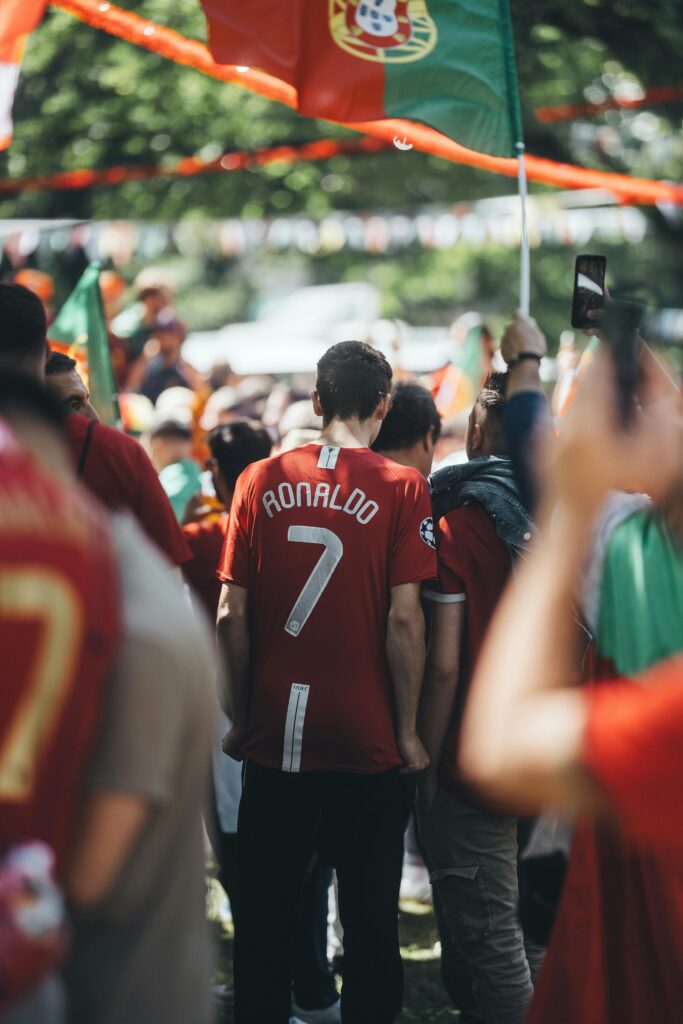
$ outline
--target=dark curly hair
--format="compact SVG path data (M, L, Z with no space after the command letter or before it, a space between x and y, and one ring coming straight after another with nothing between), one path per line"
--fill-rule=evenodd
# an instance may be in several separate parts
M323 412L323 418L326 423L336 417L342 420L347 420L355 416L362 420L368 419L377 407L380 397L389 393L391 388L392 370L385 357L370 345L357 341L345 341L332 346L318 362L316 387Z
M438 440L441 430L441 419L432 396L426 388L416 383L402 382L396 385L392 393L392 406L382 425L379 435L372 447L376 451L394 451L411 447L418 441L422 439L431 431L433 441Z

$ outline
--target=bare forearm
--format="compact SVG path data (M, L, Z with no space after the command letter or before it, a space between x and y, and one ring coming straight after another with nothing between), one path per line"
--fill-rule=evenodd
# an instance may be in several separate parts
M223 656L224 668L224 685L220 700L224 710L235 725L246 725L249 701L249 632L246 620L226 618L218 621L217 634L218 644Z
M457 674L445 675L432 671L427 666L419 713L419 727L420 735L433 767L439 765L454 705L457 686Z
M411 735L416 732L417 715L424 670L424 621L420 612L412 621L397 620L390 617L387 630L386 651L395 700L397 730L400 735Z
M123 867L149 815L149 804L141 798L125 793L93 793L86 799L82 816L73 846L66 876L66 892L72 907L78 910L91 912L111 894Z

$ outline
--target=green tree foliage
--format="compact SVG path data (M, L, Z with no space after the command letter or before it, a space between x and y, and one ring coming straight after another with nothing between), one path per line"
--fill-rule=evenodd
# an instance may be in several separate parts
M246 149L345 134L333 126L300 118L290 110L167 61L82 24L60 11L52 9L29 43L16 106L16 136L9 154L0 160L0 173L15 176L122 163L156 163L196 154L209 159L231 149ZM680 106L634 113L614 112L580 124L540 126L533 116L535 106L604 98L628 84L649 86L677 82L683 45L683 7L678 0L659 0L654 17L651 5L633 0L535 0L512 0L525 127L529 152L657 177L679 178L683 159ZM0 214L35 215L116 216L178 218L197 213L252 216L304 211L319 216L331 209L420 204L509 191L510 182L416 153L392 153L352 158L339 157L317 165L282 166L190 178L92 188L78 193L29 193L0 205ZM166 0L123 0L122 5L191 37L204 38L205 27L198 0L181 4Z
M9 153L0 156L0 175L16 177L86 167L165 162L192 155L212 159L223 152L346 135L338 127L301 118L286 108L174 64L82 24L57 9L51 9L28 45L15 111L16 135ZM659 0L656 6L637 0L512 0L527 148L535 154L628 173L680 180L683 166L682 104L640 111L617 111L567 124L541 125L534 117L535 107L604 99L618 92L678 82L683 41L683 6L679 0ZM266 217L301 212L318 218L335 209L409 208L509 193L513 182L417 153L392 151L354 158L341 156L319 163L281 164L234 172L97 187L75 192L30 192L0 202L0 216L186 220L198 217ZM479 301L502 313L515 306L517 271L515 254L503 249L472 254L461 244L444 253L409 251L392 258L343 253L315 260L307 275L315 281L367 277L383 286L387 313L403 315L415 321L439 321L456 306ZM677 282L683 222L675 212L651 210L654 234L633 254L616 249L610 256L611 269L623 277L652 273L664 304L680 305ZM533 265L535 295L554 332L564 322L572 261L565 250L551 250ZM205 27L198 0L120 0L121 5L192 37L204 39ZM258 281L258 266L248 281L243 270L225 262L213 276L232 290L221 305L197 306L197 320L206 326L244 314ZM207 266L199 260L192 288L206 279Z

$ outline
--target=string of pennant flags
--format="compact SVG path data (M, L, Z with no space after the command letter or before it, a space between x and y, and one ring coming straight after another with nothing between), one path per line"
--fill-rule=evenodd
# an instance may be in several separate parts
M62 226L46 234L27 226L27 244L42 241L51 251L68 246L74 230L85 243L89 257L124 266L132 260L153 260L172 252L214 252L229 260L262 249L276 252L294 250L309 255L323 256L343 251L376 254L391 253L411 248L445 250L461 243L474 250L496 245L512 249L519 245L521 227L518 207L514 195L449 206L427 207L413 211L337 212L316 220L307 216L287 216L259 219L225 219L167 225L150 222L105 221L84 225ZM530 198L528 216L531 248L547 245L581 247L593 242L604 244L639 244L649 231L649 221L639 208L615 204L605 192L553 193Z

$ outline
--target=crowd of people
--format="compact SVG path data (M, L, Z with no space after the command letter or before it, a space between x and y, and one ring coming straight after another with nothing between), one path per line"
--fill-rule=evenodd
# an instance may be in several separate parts
M15 1024L208 1024L217 1010L213 953L205 920L207 843L234 922L234 1021L239 1024L392 1024L401 1012L403 985L397 913L406 850L427 870L440 939L443 989L465 1024L640 1024L678 1021L683 1003L683 821L677 802L683 746L683 415L679 387L642 341L638 388L628 429L621 422L609 330L595 322L603 347L590 370L574 380L572 407L556 429L539 374L547 342L534 320L517 313L496 350L490 332L482 331L482 379L465 423L442 422L440 398L456 379L410 380L369 343L351 340L332 346L318 362L311 394L271 377L238 379L226 364L203 377L182 360L183 328L162 285L142 283L135 307L119 310L120 289L103 292L125 431L100 423L78 362L49 346L49 311L33 291L17 282L0 284L0 634L3 660L0 731L0 1022ZM343 941L341 992L328 952L328 896L334 876Z

